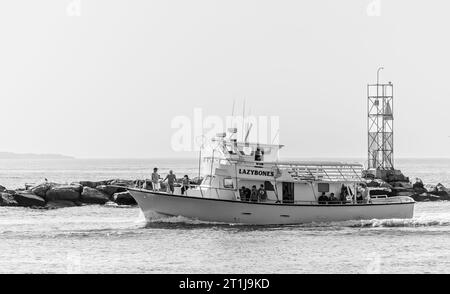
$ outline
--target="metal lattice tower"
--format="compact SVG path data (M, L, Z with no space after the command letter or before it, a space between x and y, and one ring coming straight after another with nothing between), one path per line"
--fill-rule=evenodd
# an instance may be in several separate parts
M382 67L377 70L377 84L370 84L367 86L368 106L368 169L385 170L394 170L394 160L393 156L394 152L393 137L393 85L390 81L388 84L380 84L379 79L379 73Z

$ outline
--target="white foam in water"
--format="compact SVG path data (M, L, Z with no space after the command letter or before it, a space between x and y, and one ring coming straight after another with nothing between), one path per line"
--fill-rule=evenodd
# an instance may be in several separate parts
M446 220L427 219L421 218L415 218L411 219L382 219L364 220L359 222L352 225L352 227L415 227L436 226L446 226L450 225L450 221Z
M150 223L176 223L194 225L200 225L211 224L209 225L224 224L222 223L216 222L200 221L202 220L193 219L181 216L171 216L159 214L155 212L149 212L146 216L149 224Z
M352 227L356 228L359 227L363 228L368 227L417 227L440 226L450 226L450 220L442 219L412 218L414 219L383 219L361 220L353 220L338 222L316 222L300 224L284 225L279 225L280 227L285 226L290 226L310 228L333 227ZM193 225L240 225L240 224L232 224L217 222L202 221L181 216L175 216L155 215L147 219L149 223L175 223ZM266 225L269 226L279 226L277 225ZM251 226L251 225L241 224L242 225Z

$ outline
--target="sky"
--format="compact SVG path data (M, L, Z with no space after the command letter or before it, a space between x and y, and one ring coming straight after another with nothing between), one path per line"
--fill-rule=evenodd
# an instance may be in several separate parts
M382 65L381 81L394 83L394 129L395 157L450 157L450 88L448 84L450 64L449 1L373 0L230 0L224 1L202 0L39 0L5 0L0 2L0 128L1 132L0 151L24 153L57 153L83 158L131 158L186 157L196 155L195 151L177 151L173 144L179 118L195 119L195 109L200 109L204 116L224 117L231 115L234 102L237 113L242 111L244 100L248 115L275 117L279 118L279 143L286 145L281 155L288 157L365 157L367 148L366 85L375 82L377 68Z

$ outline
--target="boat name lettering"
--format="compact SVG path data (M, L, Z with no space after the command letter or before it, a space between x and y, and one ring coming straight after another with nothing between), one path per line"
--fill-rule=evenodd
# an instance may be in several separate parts
M245 169L239 169L239 174L253 175L257 176L261 176L272 177L274 176L274 172L272 171L257 170Z

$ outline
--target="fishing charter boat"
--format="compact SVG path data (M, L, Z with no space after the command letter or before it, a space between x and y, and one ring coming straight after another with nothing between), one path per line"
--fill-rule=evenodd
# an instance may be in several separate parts
M171 216L181 216L202 221L260 225L292 224L371 219L400 219L413 218L415 200L406 196L388 197L381 195L371 196L368 192L363 199L365 182L362 178L363 165L357 163L278 161L278 154L283 145L276 145L240 142L235 139L236 129L230 129L229 134L221 133L212 139L212 155L203 156L203 180L200 185L193 185L182 195L179 187L172 193L135 188L128 189L149 221L156 214ZM263 189L264 197L248 199L245 195L245 188L254 187ZM336 197L330 199L331 193Z

